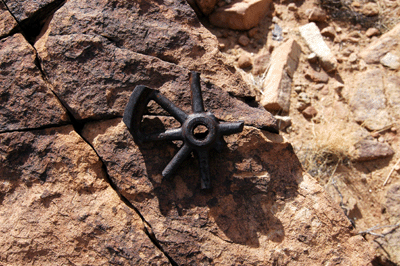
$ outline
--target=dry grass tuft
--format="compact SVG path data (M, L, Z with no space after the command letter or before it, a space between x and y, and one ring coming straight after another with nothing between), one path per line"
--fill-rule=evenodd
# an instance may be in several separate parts
M360 128L355 123L354 125L342 120L335 118L331 119L324 119L318 124L314 124L312 138L307 144L307 145L298 155L306 171L323 183L327 182L329 177L334 171L339 164L349 164L351 156L354 151L354 146L357 140L354 136L354 132Z

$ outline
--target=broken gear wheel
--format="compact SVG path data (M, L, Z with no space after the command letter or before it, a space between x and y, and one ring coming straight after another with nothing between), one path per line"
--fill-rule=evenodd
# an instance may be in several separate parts
M190 76L192 104L192 114L187 114L170 101L157 90L152 89L142 85L136 86L125 109L123 120L133 137L135 142L139 144L145 142L167 140L179 140L183 141L183 145L177 153L164 169L161 175L165 178L169 178L178 168L183 161L194 151L198 159L202 189L208 189L211 187L209 163L209 151L213 148L221 152L224 143L221 136L242 132L245 123L242 121L227 123L220 123L216 117L210 112L205 112L200 85L200 74L196 72L191 72ZM150 134L144 134L141 129L141 122L147 106L152 99L177 120L181 123L181 127Z

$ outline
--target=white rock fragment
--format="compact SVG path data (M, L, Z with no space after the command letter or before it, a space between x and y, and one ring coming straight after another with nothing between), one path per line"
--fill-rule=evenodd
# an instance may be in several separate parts
M400 68L400 58L396 55L389 52L390 53L388 53L380 59L380 63L385 66L391 69L396 70Z
M336 70L337 66L337 61L330 49L325 42L316 24L312 22L300 27L299 29L301 35L311 50L313 52L317 55L321 62L322 67L328 72Z

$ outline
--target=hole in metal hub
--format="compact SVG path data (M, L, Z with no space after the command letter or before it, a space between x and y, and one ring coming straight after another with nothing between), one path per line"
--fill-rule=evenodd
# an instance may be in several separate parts
M193 129L193 131L192 133L195 139L200 141L205 139L208 136L209 132L208 128L204 125L202 124L198 124L200 125L196 125Z

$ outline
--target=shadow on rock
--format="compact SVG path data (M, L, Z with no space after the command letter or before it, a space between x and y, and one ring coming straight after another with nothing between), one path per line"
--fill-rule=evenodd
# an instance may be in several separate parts
M226 145L222 152L210 151L210 167L212 188L208 190L201 190L197 158L193 155L183 162L172 178L166 179L161 177L162 171L179 149L180 143L176 142L154 142L141 144L139 148L144 160L148 177L154 188L154 194L158 199L161 214L169 220L178 220L182 223L194 227L205 229L225 241L259 248L259 239L262 235L275 242L282 242L285 235L281 221L273 215L283 208L286 201L296 197L298 185L301 179L301 166L289 143L273 143L267 138L279 140L280 136L253 128L246 127L242 133L225 137ZM168 129L172 125L166 117L143 120L144 128L151 131L164 130L165 124Z

